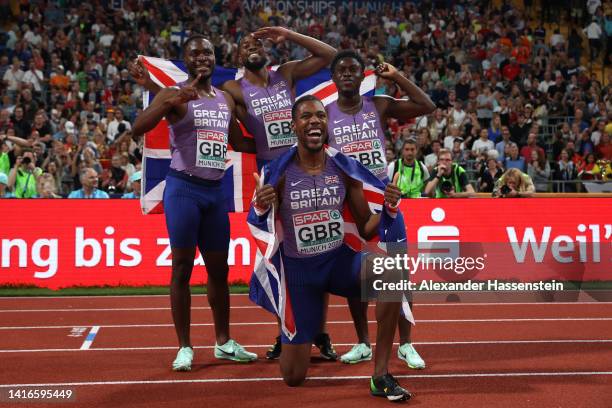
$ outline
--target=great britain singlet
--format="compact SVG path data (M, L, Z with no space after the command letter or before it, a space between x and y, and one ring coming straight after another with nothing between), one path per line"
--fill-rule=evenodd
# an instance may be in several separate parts
M222 178L225 171L225 164L227 151L229 124L231 117L231 113L224 95L219 89L212 87L215 94L212 98L206 97L188 102L186 115L178 122L170 126L171 168L203 179L218 180Z
M254 136L257 151L256 158L262 160L274 160L289 149L297 140L291 129L291 110L293 103L293 96L287 80L279 73L274 71L269 71L269 82L267 87L259 87L249 82L246 78L241 78L240 84L247 109L247 116L246 127Z
M328 145L356 159L381 180L387 178L387 163L385 155L385 139L383 130L380 123L380 118L373 101L371 97L362 96L363 106L360 111L354 114L348 114L341 111L338 107L337 102L332 103L326 107L328 115Z
M315 176L307 174L294 162L289 164L286 170L284 187L280 211L283 228L283 248L285 256L301 258L309 257L327 252L337 248L343 244L344 236L344 221L342 217L342 210L346 195L344 173L335 165L331 159L327 158L324 170L321 174Z

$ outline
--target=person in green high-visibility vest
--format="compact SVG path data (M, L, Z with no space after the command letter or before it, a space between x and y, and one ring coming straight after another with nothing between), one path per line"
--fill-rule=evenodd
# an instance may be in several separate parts
M438 166L434 168L425 188L424 195L434 198L460 198L471 197L475 195L475 191L471 184L469 183L465 169L457 164L452 162L452 153L447 149L441 149L438 154Z
M25 150L21 156L17 157L14 167L10 170L8 178L8 186L13 192L15 198L33 198L37 197L36 181L42 173L42 169L35 166L36 159L32 151Z
M421 162L416 159L417 147L415 139L408 139L403 144L401 152L401 157L395 161L390 163L388 167L388 176L390 180L394 179L396 173L400 173L397 180L397 185L401 192L403 198L420 198L426 182L430 177L427 167Z

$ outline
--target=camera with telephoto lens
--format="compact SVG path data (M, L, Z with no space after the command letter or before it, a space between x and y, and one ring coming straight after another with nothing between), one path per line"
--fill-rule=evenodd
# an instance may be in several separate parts
M32 161L30 157L24 157L22 160L22 164L27 165L29 165L31 162Z
M505 196L511 192L511 188L506 185L502 185L500 189L500 192L502 196Z
M453 184L448 180L444 180L441 184L440 186L440 190L445 194L447 194L451 192L453 188Z

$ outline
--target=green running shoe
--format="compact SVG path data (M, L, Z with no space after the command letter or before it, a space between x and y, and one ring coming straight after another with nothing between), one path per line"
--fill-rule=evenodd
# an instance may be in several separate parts
M192 347L181 347L178 352L176 358L173 363L172 367L174 371L190 371L194 354Z
M413 369L423 369L427 366L424 361L420 356L411 343L405 343L398 348L398 358L406 362L408 366Z
M371 395L381 397L386 397L389 401L398 402L409 400L412 396L409 391L402 388L392 375L388 373L379 377L371 377L370 388Z
M368 361L372 359L372 349L366 343L360 343L353 346L351 350L340 357L340 362L347 364L355 364L364 361Z
M232 339L230 339L224 344L220 346L216 344L214 350L214 356L219 359L226 359L239 362L251 362L257 360L257 354L246 351L243 347Z

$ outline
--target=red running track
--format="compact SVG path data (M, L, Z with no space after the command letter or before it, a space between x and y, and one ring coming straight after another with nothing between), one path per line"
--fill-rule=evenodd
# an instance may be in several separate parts
M211 346L214 342L211 314L202 296L194 297L192 340L196 346L194 369L188 373L174 373L169 368L176 349L167 297L0 298L0 406L59 406L30 401L6 402L7 390L23 384L71 388L77 397L68 407L156 407L195 404L199 407L267 407L284 405L349 407L389 406L389 402L369 396L367 386L373 363L349 365L317 359L314 353L308 381L302 388L288 388L280 381L278 363L261 359L254 364L241 364L213 359ZM427 407L612 407L612 303L540 304L418 304L415 311L417 322L412 339L429 366L423 371L410 370L393 355L389 370L416 395L407 405ZM277 331L270 315L251 305L245 296L232 296L232 336L262 356ZM341 299L333 298L329 316L329 330L339 353L348 350L355 339L348 311ZM88 349L80 350L93 326L101 327ZM370 324L371 338L375 336L375 325Z

